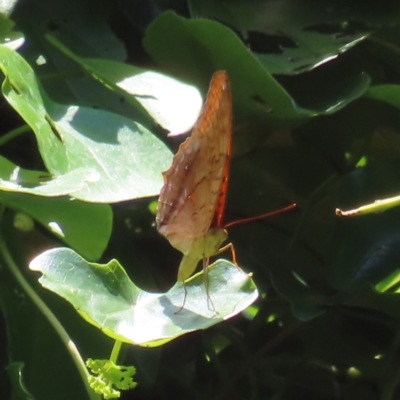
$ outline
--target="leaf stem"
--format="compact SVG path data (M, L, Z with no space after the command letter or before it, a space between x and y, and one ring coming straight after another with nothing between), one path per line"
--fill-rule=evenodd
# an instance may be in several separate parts
M122 342L118 340L116 340L113 347L110 358L110 362L111 361L116 365L117 365L118 357L122 346Z
M24 125L19 127L12 130L0 138L0 146L4 145L5 144L13 139L18 136L31 130L30 126L26 124Z
M25 292L58 334L63 343L67 349L80 374L87 391L89 399L94 400L98 400L102 397L93 392L89 385L88 380L89 373L83 360L78 350L66 331L54 314L29 284L19 269L11 255L8 249L3 236L2 230L0 228L0 252L10 271L16 280L21 286ZM0 215L3 213L1 209Z

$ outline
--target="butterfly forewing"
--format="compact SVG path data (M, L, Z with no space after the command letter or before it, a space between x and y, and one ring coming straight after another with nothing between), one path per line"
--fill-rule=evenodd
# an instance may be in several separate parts
M171 167L163 174L165 182L160 194L156 219L158 231L165 236L173 246L185 254L188 252L193 242L205 236L211 226L221 227L226 198L230 152L232 123L232 110L229 80L226 72L216 72L213 77L204 107L197 123L193 129L192 135L181 145L173 160Z

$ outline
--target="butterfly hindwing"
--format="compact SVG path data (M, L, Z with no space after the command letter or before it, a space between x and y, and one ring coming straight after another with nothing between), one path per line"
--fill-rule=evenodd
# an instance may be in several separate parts
M171 167L163 174L165 183L160 194L156 221L159 232L165 236L175 248L186 254L190 251L193 243L205 237L211 226L221 227L225 205L230 155L232 120L232 111L230 87L228 77L225 72L218 72L214 74L203 110L193 130L192 134L180 147L173 160Z

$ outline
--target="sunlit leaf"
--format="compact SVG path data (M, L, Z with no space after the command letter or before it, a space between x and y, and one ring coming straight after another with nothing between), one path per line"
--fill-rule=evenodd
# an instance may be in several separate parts
M35 271L40 271L43 275L39 280L41 284L69 301L84 318L110 336L121 341L144 346L158 346L177 337L195 330L204 329L239 313L256 300L258 293L250 276L241 271L233 264L221 259L208 268L208 289L215 311L207 295L203 273L196 274L186 282L187 296L185 304L183 283L178 283L166 293L151 293L141 290L130 280L122 266L115 259L104 265L89 263L70 249L60 248L44 252L31 262L30 268ZM178 312L184 303L184 308Z
M50 173L56 176L72 174L79 189L73 191L74 197L87 201L104 202L114 202L158 194L163 183L161 172L169 166L172 156L167 147L144 127L122 116L101 110L85 107L60 105L50 100L41 89L30 66L14 51L3 46L0 49L0 67L6 77L2 87L3 94L9 102L34 131L43 160Z

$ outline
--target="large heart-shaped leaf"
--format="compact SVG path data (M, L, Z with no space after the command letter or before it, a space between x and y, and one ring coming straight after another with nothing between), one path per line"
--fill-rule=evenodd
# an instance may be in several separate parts
M166 293L151 293L141 290L130 280L122 266L115 259L104 265L88 262L69 248L59 248L46 251L34 259L30 265L30 269L41 272L43 276L39 280L42 285L63 297L72 304L85 319L113 338L126 342L143 346L158 346L186 333L196 330L204 329L241 312L257 298L258 292L250 276L240 270L229 261L219 260L207 269L209 299L207 296L203 271L186 281L187 297L184 303L185 291L182 283L178 283ZM183 309L178 312L183 304Z

